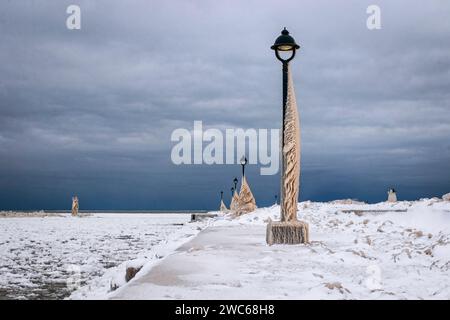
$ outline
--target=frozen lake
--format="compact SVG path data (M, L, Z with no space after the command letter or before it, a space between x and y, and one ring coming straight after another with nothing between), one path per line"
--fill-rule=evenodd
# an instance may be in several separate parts
M125 261L140 258L149 259L158 258L152 250L153 246L160 245L181 238L190 236L194 233L187 223L190 218L190 214L173 214L97 213L88 217L76 218L65 214L61 217L34 217L0 218L0 299L60 299L68 297L77 287L88 284L92 279L102 276L108 268L116 266Z

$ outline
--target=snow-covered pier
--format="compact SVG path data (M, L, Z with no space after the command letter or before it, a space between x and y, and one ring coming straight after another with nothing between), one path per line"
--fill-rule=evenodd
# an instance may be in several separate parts
M304 202L299 204L299 213L311 226L311 240L310 244L268 246L265 242L265 231L268 218L278 219L279 207L263 208L235 219L220 216L194 238L184 244L175 251L122 287L106 296L113 299L316 299L450 299L450 202L435 199L421 201L373 204L341 204ZM364 215L355 215L354 210L366 211Z

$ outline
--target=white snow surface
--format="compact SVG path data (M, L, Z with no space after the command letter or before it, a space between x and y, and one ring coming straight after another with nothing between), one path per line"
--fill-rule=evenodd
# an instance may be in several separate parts
M175 252L158 262L125 285L104 297L115 299L450 299L450 203L437 198L392 203L365 204L349 201L327 203L299 202L299 219L309 222L311 244L301 245L265 245L265 228L269 217L273 220L279 220L279 206L259 209L252 213L233 219L229 216L216 217L209 226L192 240L186 243Z
M0 297L29 299L50 298L95 299L450 299L450 202L438 198L392 203L367 204L349 200L321 203L305 201L298 204L298 218L310 223L310 244L268 246L265 242L265 231L268 218L279 221L279 206L258 209L254 212L234 219L228 214L202 222L188 223L189 215L94 214L85 218L62 217L0 218ZM130 282L124 281L127 266L142 268Z
M111 285L119 286L125 283L125 268L129 265L137 266L161 259L166 254L198 233L201 223L189 224L190 214L172 214L96 213L79 217L72 217L68 214L55 214L8 212L0 219L0 299L63 299L72 294L72 298L82 299L88 297L105 296L110 290Z

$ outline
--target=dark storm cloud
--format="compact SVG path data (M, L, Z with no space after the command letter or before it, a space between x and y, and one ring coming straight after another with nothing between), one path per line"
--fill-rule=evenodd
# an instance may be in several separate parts
M324 200L339 197L357 197L371 201L383 199L386 187L397 186L404 198L439 195L450 190L450 124L448 117L450 106L450 51L448 14L450 6L447 2L391 1L175 1L3 1L0 7L0 208L56 208L65 206L73 193L77 193L88 208L160 208L176 194L176 201L170 201L172 208L215 207L218 189L227 189L238 170L232 166L173 166L170 161L170 133L179 126L192 130L193 120L202 120L207 127L277 128L280 124L280 67L269 47L283 26L287 26L302 47L292 66L302 124L303 153L302 198ZM270 203L277 192L277 177L259 177L257 168L250 168L256 196L261 206ZM82 11L82 30L72 31L65 29L66 9L69 4L79 4ZM369 4L379 4L382 15L382 30L370 31L366 28L366 9Z

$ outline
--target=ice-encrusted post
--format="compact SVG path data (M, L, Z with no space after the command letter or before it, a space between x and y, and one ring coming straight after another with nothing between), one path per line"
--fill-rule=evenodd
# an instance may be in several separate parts
M239 201L239 197L237 192L235 188L233 188L235 187L231 188L231 198L230 207L230 211L235 211L237 208Z
M388 197L387 201L390 202L397 202L397 197L395 189L392 188L388 190Z
M223 191L221 191L221 195L220 210L222 212L228 212L228 209L224 203L223 198Z
M289 63L294 57L296 51L299 47L289 33L285 28L277 39L272 47L275 51L276 56L283 64L283 113L282 118L281 151L281 186L280 211L281 221L277 222L269 221L267 228L266 240L269 245L274 244L296 244L309 242L309 227L307 222L297 220L297 207L299 191L300 169L300 127L295 94ZM279 51L291 52L291 56L286 59L281 58Z
M245 166L248 162L247 158L243 155L240 161L242 168L242 173L241 186L238 199L238 203L234 213L237 216L248 213L253 211L257 208L255 199L249 186L245 174Z
M73 196L75 197L72 197L72 205L71 214L72 216L76 216L78 215L79 205L78 197L77 196Z
M235 210L235 215L239 216L248 213L253 212L257 208L255 200L249 185L248 184L245 176L243 176L241 182L241 187L239 195L238 204L236 209Z
M232 196L231 202L230 205L230 211L234 212L237 210L239 202L239 196L237 190L237 186L238 180L236 176L233 180L234 185L235 186L231 188Z

